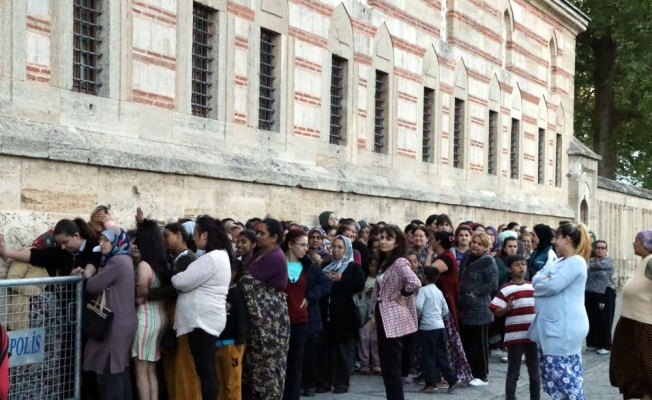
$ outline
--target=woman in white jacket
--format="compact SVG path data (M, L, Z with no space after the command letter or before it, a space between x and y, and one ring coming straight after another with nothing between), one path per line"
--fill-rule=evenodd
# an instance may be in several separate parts
M172 284L179 292L176 308L174 327L178 336L188 334L189 342L197 374L201 381L202 400L216 400L218 393L218 384L214 367L215 344L226 323L226 301L231 275L230 261L231 257L231 243L221 222L204 215L196 223L193 236L198 249L207 251L204 255L191 263L185 271L179 273L172 278Z

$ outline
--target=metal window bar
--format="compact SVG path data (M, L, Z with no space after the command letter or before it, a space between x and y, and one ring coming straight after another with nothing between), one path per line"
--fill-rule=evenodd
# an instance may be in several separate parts
M9 400L28 399L80 399L81 375L81 328L83 293L83 284L81 276L15 279L0 280L0 320L5 325L10 340L9 347L9 375L10 383Z
M489 121L488 144L488 159L487 166L488 174L493 175L497 175L497 156L496 152L497 148L498 124L498 112L493 111L489 111Z
M211 44L214 30L212 21L214 10L194 2L193 7L193 29L192 62L192 86L191 107L193 115L201 117L208 117L212 107L211 101L212 97L211 92L211 84L213 53Z
M385 94L387 90L386 84L387 82L387 74L380 71L376 71L375 82L375 97L374 95L375 103L374 136L374 152L378 153L382 153L385 145L385 124L386 118L385 111L386 113L385 104Z
M556 138L556 151L555 174L555 187L561 187L562 183L562 174L561 170L562 156L562 135L557 133Z
M434 125L433 120L435 100L435 91L428 88L424 88L423 120L422 158L422 162L432 162L431 154Z
M510 173L511 179L519 179L518 151L518 147L519 145L518 140L520 129L520 121L512 118L512 123L510 139Z
M454 127L453 148L453 168L461 168L461 150L462 136L464 128L464 101L459 99L455 99Z
M331 103L330 126L330 143L333 144L339 145L342 138L343 107L342 105L344 93L344 68L346 60L336 56L332 56L331 79Z
M265 29L261 29L260 50L260 68L259 72L260 82L259 109L259 129L271 131L275 122L275 101L274 97L275 91L275 69L276 63L274 53L275 43L277 34Z
M73 91L87 94L96 95L101 84L99 80L102 69L99 65L99 60L102 55L99 51L100 41L100 33L102 29L99 19L101 12L99 5L101 0L74 0L73 9Z
M544 184L545 159L545 139L546 133L545 129L539 129L538 144L538 154L537 163L538 169L538 184Z

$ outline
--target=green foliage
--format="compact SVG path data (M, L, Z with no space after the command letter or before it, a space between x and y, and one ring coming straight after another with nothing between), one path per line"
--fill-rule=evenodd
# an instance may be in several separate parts
M652 188L652 50L652 0L570 0L591 18L588 30L578 36L577 45L575 91L575 133L577 137L598 152L595 143L596 135L600 135L599 124L604 123L600 113L596 113L596 84L601 81L597 72L600 67L596 61L605 59L599 53L605 49L599 45L606 39L616 45L616 73L613 82L613 120L607 128L608 151L617 152L616 178L647 188Z

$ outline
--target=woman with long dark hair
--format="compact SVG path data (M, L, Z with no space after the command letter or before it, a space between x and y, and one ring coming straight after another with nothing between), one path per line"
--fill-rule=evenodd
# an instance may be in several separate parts
M198 249L205 250L205 254L190 264L186 270L175 275L172 279L173 286L180 292L177 302L175 317L175 328L178 336L188 334L190 348L200 381L203 400L216 400L218 392L218 386L214 364L215 344L226 323L226 299L231 278L231 244L222 223L209 216L203 216L196 221L193 237Z
M288 282L288 267L286 257L280 246L284 238L284 229L277 219L268 218L255 225L258 250L245 266L245 271L239 284L243 291L248 310L248 337L243 361L242 384L243 398L257 400L282 398L287 366L287 355L289 347L290 325L286 296L284 292Z
M414 296L421 286L421 282L410 268L409 262L405 257L407 250L406 240L400 229L395 226L386 226L379 230L380 253L379 262L379 271L372 297L375 303L373 317L377 328L379 355L382 374L388 400L403 400L404 396L401 372L402 356L402 338L417 331L418 327Z
M241 262L245 265L249 263L257 249L257 239L256 234L252 229L247 229L240 232L237 238L236 247L237 251L236 256L240 257Z
M148 300L147 296L136 296L138 327L130 355L134 358L137 388L140 400L157 400L159 393L159 388L156 370L156 363L160 358L160 339L168 325L167 313L164 300ZM172 274L167 266L166 253L162 235L155 221L149 219L145 219L137 225L135 241L132 245L137 246L140 258L136 268L136 280L139 285L154 289L169 285Z
M444 231L438 231L433 233L430 241L436 256L431 265L440 271L440 275L437 281L436 285L442 292L449 308L449 314L442 318L445 326L444 337L446 344L450 365L455 371L459 379L463 381L469 381L473 379L473 375L466 356L459 334L459 317L458 313L459 305L459 278L457 261L451 249L454 238L451 233Z
M537 272L541 270L544 267L557 261L557 256L552 242L554 238L554 232L550 226L543 224L539 224L534 226L532 234L532 243L535 247L528 261L528 272L525 278L533 279Z

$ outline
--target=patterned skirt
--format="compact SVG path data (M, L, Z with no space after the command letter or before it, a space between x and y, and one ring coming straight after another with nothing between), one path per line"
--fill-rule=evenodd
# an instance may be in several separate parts
M553 400L585 400L583 389L583 377L581 357L579 354L570 356L559 356L543 355L540 350L540 367L543 390L552 397Z
M625 399L638 399L646 395L652 394L652 325L621 317L616 327L610 358L610 379L611 385L619 388Z
M279 400L283 398L287 361L287 354L289 347L290 324L285 294L274 289L257 280L247 273L241 279L239 284L244 294L248 312L248 329L247 344L243 360L242 383L242 399L250 399Z
M458 331L454 320L452 316L449 314L442 318L445 326L445 333L444 337L448 353L449 362L452 368L456 373L458 377L461 381L469 381L473 379L473 375L464 351Z

